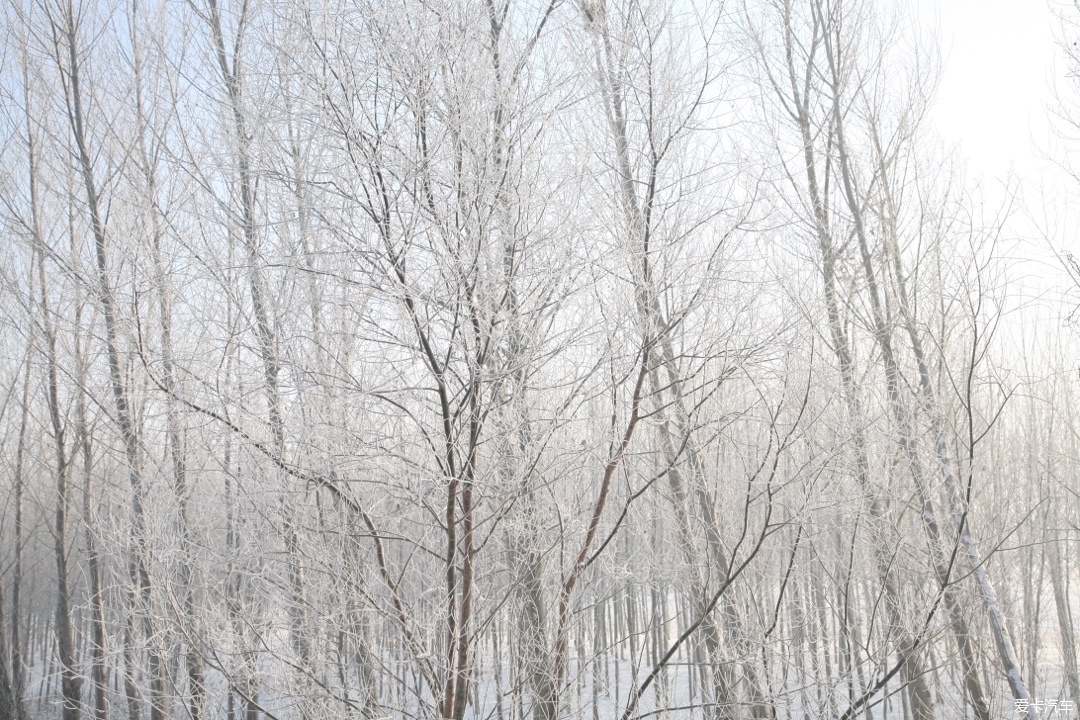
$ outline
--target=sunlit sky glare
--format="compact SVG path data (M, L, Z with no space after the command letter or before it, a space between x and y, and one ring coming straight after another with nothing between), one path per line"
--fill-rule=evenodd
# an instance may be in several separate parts
M1060 88L1065 65L1058 42L1058 23L1046 0L916 0L923 24L937 31L943 59L943 74L931 118L946 144L958 145L972 172L987 179L1004 177L1010 170L1027 183L1048 170L1044 157L1049 135L1049 108L1054 102L1052 89L1055 79Z

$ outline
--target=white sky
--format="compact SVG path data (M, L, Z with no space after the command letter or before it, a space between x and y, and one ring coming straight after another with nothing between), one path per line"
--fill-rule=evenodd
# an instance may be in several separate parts
M938 30L945 67L932 119L947 144L958 144L969 162L972 174L1001 178L1010 170L1027 182L1047 170L1041 157L1049 136L1047 105L1053 104L1052 87L1054 76L1063 66L1056 36L1057 23L1046 0L917 0L924 24Z
M1077 289L1056 256L1066 250L1080 255L1080 216L1077 183L1060 165L1080 166L1079 143L1061 141L1053 132L1055 107L1055 89L1076 108L1080 106L1080 86L1065 78L1067 63L1059 43L1063 28L1053 10L1065 11L1080 19L1080 14L1072 0L913 0L925 26L938 34L944 70L930 118L942 140L965 156L970 177L979 183L991 205L1004 198L1006 183L1014 201L1004 232L1012 259L1009 284L1018 297L1051 299L1050 304L1034 303L1021 313L1024 321L1011 323L1017 349L1026 348L1030 333L1058 335L1064 326L1060 316L1076 306ZM1066 333L1075 340L1080 340L1076 333Z

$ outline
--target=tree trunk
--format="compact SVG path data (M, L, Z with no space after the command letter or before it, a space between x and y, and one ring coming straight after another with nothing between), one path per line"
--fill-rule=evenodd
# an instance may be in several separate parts
M25 484L25 467L30 398L31 360L35 343L34 323L32 317L27 317L30 330L24 362L23 384L20 408L21 412L18 434L13 483L14 524L13 531L14 558L11 584L10 657L13 716L16 720L24 720L27 716L25 703L26 667L26 648L24 647L21 622L22 606L24 525L23 514L23 499ZM33 294L34 256L38 251L36 242L31 249L27 286L31 298Z
M5 580L0 574L0 720L17 720L17 706L8 663L10 658L6 614L7 604L4 590Z
M92 480L93 470L93 438L88 424L86 405L88 383L86 361L83 353L81 332L84 299L80 290L75 309L75 325L74 352L77 369L78 392L75 397L76 427L82 459L83 487L83 506L82 510L87 561L87 573L89 582L91 678L93 690L93 720L108 720L108 692L106 658L106 639L104 595L102 580L102 566ZM76 249L72 247L72 256L76 256Z
M841 315L836 266L836 252L825 199L818 175L809 115L811 64L806 69L807 82L801 90L794 62L794 40L789 6L784 18L784 30L788 80L792 94L796 120L803 146L803 160L815 233L820 253L829 335L839 368L845 403L852 434L852 450L855 462L855 479L867 500L874 532L885 532L889 536L897 535L889 520L888 498L871 483L865 426L866 420L856 383L851 343ZM901 599L890 548L883 542L877 542L873 549L876 567L885 598L885 608L890 630L897 635L896 646L901 653L909 653L902 672L915 720L931 720L934 716L932 699L922 666L921 653L915 652L914 640L904 628ZM810 44L811 48L818 46L819 38L815 37Z
M1050 574L1059 629L1066 684L1069 697L1080 703L1080 673L1078 669L1076 636L1065 587L1065 578L1069 577L1068 572L1068 564L1062 562L1060 546L1065 543L1062 539L1056 538L1050 541L1051 565L1053 569Z
M145 213L149 220L151 253L157 294L163 376L161 381L165 388L167 446L172 472L174 498L177 505L177 522L181 544L181 556L179 585L182 596L182 615L179 623L181 636L185 642L185 668L188 694L187 711L191 720L201 720L205 696L204 675L197 618L193 541L188 512L187 462L175 394L176 376L173 351L171 291L162 256L164 235L162 214L158 202L158 186L157 171L147 146L148 120L145 115L143 98L142 49L137 31L139 25L138 0L133 0L129 24L135 85L135 103L139 129L136 141L139 155L138 160L145 184Z
M154 632L153 598L148 563L146 515L144 505L146 492L140 456L140 438L132 413L128 390L124 383L119 344L118 318L109 275L107 230L100 209L100 193L94 174L93 161L87 139L78 47L78 26L72 0L64 6L63 26L57 29L56 59L65 82L69 109L68 118L84 187L89 219L94 241L99 300L104 317L107 360L116 416L124 446L124 451L132 497L132 526L129 568L132 584L137 589L132 599L139 605L136 611L142 615L142 630L149 647L151 720L165 720L165 669Z
M57 590L55 614L57 651L57 659L60 665L63 720L78 720L81 710L81 678L78 673L71 608L71 593L68 575L67 525L69 460L66 447L66 431L60 406L55 327L50 309L44 264L45 249L38 243L37 264L39 273L41 322L44 333L46 361L46 392L52 436L55 447L55 478L56 506L52 531L53 535ZM32 186L31 195L36 201L36 190Z
M905 275L897 239L894 234L886 239L886 249L893 257L901 313L918 367L920 388L926 411L932 422L935 453L960 541L966 553L977 583L985 611L989 621L1002 668L1008 680L1014 699L1031 702L1031 697L1024 681L1020 666L991 582L977 544L972 533L966 498L970 495L970 476L967 492L962 494L957 486L955 469L947 447L944 428L935 391L932 385L928 365L908 297ZM973 473L975 436L973 429L969 434L970 447L969 472ZM882 179L890 206L892 197L882 161ZM969 383L967 400L969 417L974 413ZM895 208L890 207L892 218L896 216ZM974 370L973 366L969 371L969 381ZM890 226L895 231L895 221ZM877 153L881 157L880 146Z
M853 221L872 310L873 333L885 366L889 403L899 434L899 444L916 488L922 507L922 516L929 540L932 558L959 648L965 685L976 716L980 720L990 720L988 705L981 688L969 631L947 568L947 557L930 495L923 478L907 409L900 394L902 382L893 351L890 327L886 320L863 219L863 209L857 194L844 131L844 117L841 107L841 95L839 61L831 39L832 27L826 20L820 1L816 0L814 8L823 29L822 37L829 68L829 83L832 90L832 116L844 197Z

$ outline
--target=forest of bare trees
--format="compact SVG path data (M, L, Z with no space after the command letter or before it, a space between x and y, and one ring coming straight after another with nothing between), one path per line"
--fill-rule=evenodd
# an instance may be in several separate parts
M927 122L942 68L936 44L903 1L854 0L4 0L0 48L0 720L187 720L786 718L942 720L1077 716L1080 699L1080 261L1062 239L1018 237L1019 193L991 203ZM1034 293L1023 281L1028 253L1042 253L1061 285ZM1062 11L1063 54L1080 71L1080 5ZM1060 90L1064 123L1080 105L1080 83Z

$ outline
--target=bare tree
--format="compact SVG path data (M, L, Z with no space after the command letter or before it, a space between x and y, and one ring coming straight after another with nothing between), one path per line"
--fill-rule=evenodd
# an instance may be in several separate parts
M1019 318L1061 309L1013 284L1009 208L990 213L926 124L937 64L905 6L846 0L671 4L649 0L404 0L398 3L131 2L9 1L0 38L0 229L13 240L0 251L0 436L0 529L4 549L0 598L0 716L171 718L538 720L578 718L990 717L1002 706L1075 693L1075 425L1071 335L1039 333ZM1017 477L1033 490L1020 502Z

